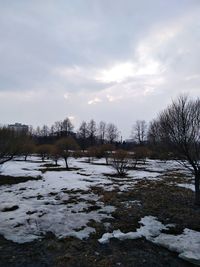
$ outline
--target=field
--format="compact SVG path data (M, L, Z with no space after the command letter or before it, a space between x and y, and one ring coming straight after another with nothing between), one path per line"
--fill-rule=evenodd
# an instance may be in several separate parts
M65 170L63 161L59 161L59 166L54 166L51 161L42 162L38 157L31 157L26 162L20 159L11 161L3 165L0 170L0 266L4 267L9 266L68 266L72 267L97 266L107 267L112 266L189 266L200 265L200 210L193 205L194 192L193 177L175 161L148 160L145 164L141 162L136 169L130 169L126 177L117 177L111 166L106 165L104 159L96 159L89 163L86 158L70 159L70 170Z

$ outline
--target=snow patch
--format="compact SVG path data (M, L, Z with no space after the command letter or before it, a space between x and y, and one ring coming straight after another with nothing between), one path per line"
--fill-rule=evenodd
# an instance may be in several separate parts
M192 184L184 183L186 184L177 184L177 186L181 187L192 190L193 191L195 191L195 186Z
M200 265L200 232L185 228L183 233L180 235L175 236L173 235L165 234L161 234L153 240L153 242L160 245L165 247L170 250L179 253L179 257L188 261L192 262L192 263Z
M153 240L151 239L155 236L157 236L162 232L160 231L168 229L168 226L163 225L162 223L158 221L155 217L151 216L145 216L145 217L141 219L139 223L143 225L134 232L123 233L119 230L113 231L113 233L105 233L98 241L101 243L107 243L112 238L117 238L121 240L128 239L135 239L139 238L144 237L148 240Z
M105 233L98 241L103 244L107 243L112 238L116 238L120 240L131 239L135 239L139 238L144 237L149 241L162 246L170 250L178 253L180 258L181 258L195 264L200 265L200 232L185 228L182 234L178 235L174 235L161 233L162 230L166 230L175 225L165 225L158 221L155 217L151 216L146 216L140 220L141 227L134 232L123 233L119 230L116 230L111 233Z

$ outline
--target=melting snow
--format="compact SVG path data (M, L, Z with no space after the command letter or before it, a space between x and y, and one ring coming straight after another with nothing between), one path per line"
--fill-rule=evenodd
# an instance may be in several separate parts
M153 216L146 216L140 220L141 227L134 232L123 233L119 230L113 231L113 233L105 233L98 241L103 244L107 243L112 238L117 238L121 240L130 239L135 239L145 237L147 240L162 246L170 250L178 253L180 258L184 259L195 264L200 265L200 232L185 228L183 234L177 235L173 235L161 233L162 230L167 230L174 225L164 225L160 222Z
M88 226L89 220L101 221L105 218L111 218L111 214L116 208L112 206L104 206L104 203L99 200L99 196L91 192L90 187L95 186L102 187L108 191L115 189L120 191L129 190L129 188L133 188L139 179L159 179L160 173L168 168L177 168L177 164L173 162L147 161L147 168L151 171L137 170L132 170L128 173L130 178L118 180L111 177L106 177L101 174L106 173L112 173L112 167L104 165L90 164L79 160L70 160L70 166L80 168L79 170L67 171L48 171L44 173L40 171L43 163L36 157L31 157L32 161L11 161L4 164L1 169L1 174L15 176L29 176L36 177L41 174L42 179L38 180L30 180L24 183L2 186L0 188L0 233L8 239L21 243L28 242L41 237L47 232L51 231L58 237L71 236L75 236L79 238L87 238L95 229ZM121 238L137 238L143 236L147 238L152 239L155 235L159 236L161 230L166 228L161 223L150 217L146 217L141 220L142 226L134 233L130 233L124 234L119 231L104 236L105 241L113 237ZM102 163L102 160L95 160L98 164ZM98 209L93 209L93 202ZM64 164L61 160L59 164ZM49 160L44 163L50 163Z

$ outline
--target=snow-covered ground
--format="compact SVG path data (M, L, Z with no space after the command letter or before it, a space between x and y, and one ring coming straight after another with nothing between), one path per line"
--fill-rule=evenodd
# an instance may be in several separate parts
M43 174L37 170L41 168L42 162L33 162L13 161L6 163L3 167L0 174L18 176L42 176L42 180L31 180L23 183L5 186L0 186L0 209L1 213L0 220L0 233L9 239L19 243L28 242L40 237L49 231L53 232L57 237L70 236L75 236L79 238L83 238L88 237L91 232L96 231L92 228L87 226L90 220L100 221L105 218L110 218L115 208L111 206L105 206L99 200L99 196L94 194L89 191L91 185L99 185L110 184L109 180L95 175L95 165L87 169L88 164L80 163L79 168L84 166L83 174L79 171L48 171ZM88 211L92 205L91 202L98 206L97 210ZM5 212L4 210L10 210L14 206L19 207L14 210ZM76 166L72 160L71 165ZM86 172L89 176L85 176ZM80 193L80 190L85 191Z
M116 207L106 205L100 200L100 196L91 192L91 186L103 187L107 191L111 191L114 189L121 191L132 189L136 183L142 179L146 179L155 180L162 179L162 174L169 170L183 172L184 171L178 163L173 161L164 161L148 160L145 166L141 165L138 170L130 170L128 178L115 178L109 175L115 172L110 166L100 164L105 163L104 159L94 161L95 164L86 163L84 159L71 159L69 165L75 169L68 171L57 171L53 170L42 173L43 164L38 157L32 157L30 161L10 161L3 165L0 171L2 175L33 177L42 176L40 180L32 180L22 183L10 185L5 185L0 187L0 234L6 238L15 242L22 243L32 241L36 239L41 238L48 232L52 232L58 237L75 236L81 239L89 237L89 235L96 230L87 224L92 220L100 223L104 218L112 218L112 213ZM125 234L118 231L112 233L105 234L100 241L103 243L114 237L122 239L127 238L138 238L142 236L153 242L167 247L178 252L182 258L190 257L200 261L199 257L196 253L198 249L200 250L200 234L187 228L181 236L174 236L161 233L161 230L168 228L152 217L146 217L141 220L142 226L136 232ZM183 184L177 183L177 185L187 187L193 190L193 185L185 183ZM60 161L59 164L64 166L64 162ZM188 241L192 237L193 241ZM174 246L170 245L172 241ZM47 161L44 163L51 163Z

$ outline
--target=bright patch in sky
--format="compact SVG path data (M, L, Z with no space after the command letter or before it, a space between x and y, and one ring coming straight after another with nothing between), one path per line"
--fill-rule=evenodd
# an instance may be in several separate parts
M95 98L88 101L89 106L90 105L95 104L101 102L101 99L97 97L95 97Z
M100 76L96 79L105 82L121 82L127 78L133 76L134 76L135 70L134 71L134 66L132 63L126 62L128 63L122 63L115 65L109 69L107 70L103 70L100 74Z

